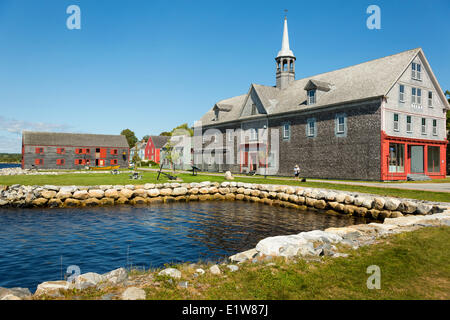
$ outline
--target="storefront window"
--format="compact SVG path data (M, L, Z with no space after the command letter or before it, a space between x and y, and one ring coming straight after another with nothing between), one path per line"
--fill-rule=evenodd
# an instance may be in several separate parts
M436 146L429 146L428 149L428 172L440 172L440 148Z
M404 172L404 146L405 145L401 144L390 143L389 146L389 172Z

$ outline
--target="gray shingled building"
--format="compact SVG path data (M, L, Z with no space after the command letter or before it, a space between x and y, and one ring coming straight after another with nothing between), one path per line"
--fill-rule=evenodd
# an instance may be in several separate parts
M285 18L282 45L276 59L276 86L251 84L247 93L217 102L200 120L196 127L202 126L203 152L211 146L211 141L221 141L220 153L232 155L233 163L223 164L209 157L195 158L195 163L204 170L217 171L230 170L235 173L254 172L261 174L292 175L294 166L298 164L303 177L377 180L404 180L411 175L428 176L432 178L444 178L446 169L446 148L445 113L449 106L444 94L421 48L413 49L389 56L333 71L295 80L295 57L289 46L287 23ZM274 131L278 132L278 154L271 142L260 137L271 135ZM245 138L236 134L239 129ZM207 135L217 136L212 140Z
M68 133L42 132L34 132L24 131L22 134L22 168L31 169L79 169L87 167L102 167L113 166L128 167L129 163L129 147L125 136L119 135L84 134Z

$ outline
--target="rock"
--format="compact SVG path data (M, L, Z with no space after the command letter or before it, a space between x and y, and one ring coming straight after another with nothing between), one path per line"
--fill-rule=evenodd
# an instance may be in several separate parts
M385 199L380 197L375 197L374 200L373 204L373 208L377 210L383 210L385 203Z
M217 275L221 274L221 271L219 267L217 266L219 265L214 265L210 267L209 270L212 274Z
M144 189L140 188L142 189L138 189L134 190L133 195L133 197L147 198L148 194L148 191Z
M38 285L36 292L33 295L37 297L42 295L46 295L50 296L55 297L61 296L60 290L68 290L72 289L72 285L69 282L65 281L47 281L49 282L44 282Z
M344 253L335 253L331 256L334 258L338 258L341 257L345 258L349 256L348 254Z
M119 193L119 195L121 198L125 198L128 199L132 197L134 191L130 189L126 188L127 189L121 189ZM134 190L134 187L133 188Z
M68 198L64 200L64 206L68 207L72 207L79 206L81 205L81 201L76 199Z
M89 190L89 195L91 198L95 198L100 199L104 197L105 193L104 191L96 189L92 189L94 190Z
M71 193L71 194L75 192L76 190L77 192L77 187L75 186L62 186L59 190L58 194L59 193Z
M62 200L64 200L68 198L72 197L72 193L70 192L66 192L61 190L56 194L56 198Z
M431 213L433 207L431 205L423 204L425 203L420 203L419 205L418 203L417 209L415 213L418 214L423 215L427 215Z
M144 290L139 288L133 287L129 287L122 293L121 298L123 300L145 300L146 298L146 294Z
M314 203L314 207L318 209L325 209L327 206L327 202L324 200L316 200Z
M178 285L179 287L184 288L188 288L188 281L181 281L183 282L179 282Z
M173 189L172 195L175 196L186 195L188 193L188 189L184 187L180 187Z
M59 191L60 189L60 187L52 185L45 185L41 188L51 191L55 191L55 193Z
M269 237L262 240L257 243L256 249L260 254L267 255L272 255L277 256L281 254L280 249L284 247L286 248L290 245L295 247L300 248L301 245L305 245L307 242L307 240L301 236L297 235L290 235L288 236L281 236ZM284 253L287 249L283 249Z
M170 196L172 193L173 192L172 189L168 188L164 188L160 190L160 195L163 196Z
M147 200L145 198L141 197L136 197L131 200L130 199L130 203L134 205L139 204L146 204L147 202Z
M157 188L148 190L148 195L151 197L156 197L160 195L160 193L159 189L155 189Z
M27 299L31 297L32 295L29 289L27 288L21 288L17 287L13 288L4 288L0 287L0 300L14 300ZM5 298L8 296L12 296L14 298Z
M174 268L167 268L157 273L162 276L168 276L177 279L181 278L181 271L178 270Z
M418 207L416 203L411 201L402 201L398 209L402 212L405 213L410 214L414 213L417 209L417 207Z
M235 265L227 265L227 268L232 272L238 271L239 269L239 267Z
M47 203L48 199L44 198L39 198L34 200L33 199L32 204L35 206L39 207L45 205Z
M47 206L52 208L54 207L58 207L62 206L62 201L59 199L50 199L48 202Z
M86 200L83 203L87 206L96 206L100 205L100 201L96 198L90 198Z
M205 274L205 271L201 268L199 268L195 270L196 272L197 273L201 275Z
M231 173L230 171L226 171L224 176L225 178L225 180L233 180L234 178Z
M126 281L128 277L128 273L127 273L126 269L122 268L118 268L102 275L105 280L106 281L114 285L117 285Z
M89 273L83 274L76 277L74 287L77 289L82 290L91 287L96 287L100 282L105 281L105 277L101 275L96 273L90 272Z
M118 199L120 195L119 196L119 192L115 189L109 189L104 192L104 196L108 198Z
M333 256L335 253L336 248L328 243L323 243L325 244L319 245L316 249L315 247L316 254L318 254L320 256Z
M401 203L402 202L394 198L387 198L385 202L384 208L391 211L397 210Z
M112 299L115 295L112 293L108 293L110 294L106 294L102 296L101 295L101 300L112 300Z
M87 190L79 190L81 191L77 191L73 193L73 198L77 199L78 200L85 200L89 198L89 194Z
M233 262L239 262L237 263L243 262L247 260L249 260L255 257L258 253L258 251L254 248L234 255L229 257L229 259Z
M313 230L315 231L303 232L297 235L307 240L311 241L315 241L329 243L336 243L342 241L343 238L341 236L334 233L318 230Z

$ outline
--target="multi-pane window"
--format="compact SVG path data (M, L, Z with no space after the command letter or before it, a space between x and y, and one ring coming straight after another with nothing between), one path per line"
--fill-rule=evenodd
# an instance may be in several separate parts
M283 125L283 139L290 139L290 124L287 123Z
M345 125L345 118L344 116L340 116L339 118L338 116L338 123L337 132L340 133L344 133Z
M400 102L404 102L405 100L405 89L404 85L399 85L399 100Z
M118 160L117 159L113 159L110 161L111 165L117 165L118 164Z
M40 147L41 148L35 148L35 153L38 154L43 154L44 152L44 148Z
M65 148L57 148L57 154L65 154Z
M428 107L432 107L433 103L432 105L433 95L432 91L429 91L428 94Z
M308 105L310 105L315 104L316 100L316 90L310 90L307 92L308 98Z
M399 116L398 114L394 114L394 123L393 121L394 127L394 131L399 131Z
M412 104L421 105L421 89L419 88L412 88Z
M65 165L65 159L57 159L56 162L57 165Z
M112 156L113 155L117 155L118 154L118 150L116 149L112 149L110 151Z
M421 131L422 134L426 134L426 119L424 118L422 118L422 122Z
M436 146L428 146L428 172L440 172L440 148Z
M44 160L42 159L35 159L35 165L43 165L44 164Z
M315 120L313 119L309 119L307 125L307 136L312 137L314 137L316 133L315 124Z
M433 130L432 128L433 135L437 135L437 120L435 119L433 119Z
M250 139L253 140L257 140L258 138L257 130L255 128L251 128L250 131Z
M227 132L227 139L229 142L233 142L233 130L229 130L225 131Z
M389 143L389 172L404 172L404 144Z
M408 132L412 132L412 125L411 116L407 116L406 119L407 120L406 125L406 131Z
M412 63L412 79L419 80L421 80L421 65L417 63Z

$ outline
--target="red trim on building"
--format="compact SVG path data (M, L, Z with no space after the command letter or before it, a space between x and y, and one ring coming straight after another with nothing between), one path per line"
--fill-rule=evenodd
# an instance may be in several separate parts
M446 177L446 150L448 142L447 140L440 141L423 139L389 136L383 131L381 131L381 180L406 180L408 175L415 172L411 172L411 157L410 146L423 146L423 172L418 173L426 175L433 179L442 179ZM390 143L400 144L404 145L403 152L403 164L404 168L403 172L389 172L389 147ZM439 147L439 172L432 172L428 170L428 155L429 147Z

